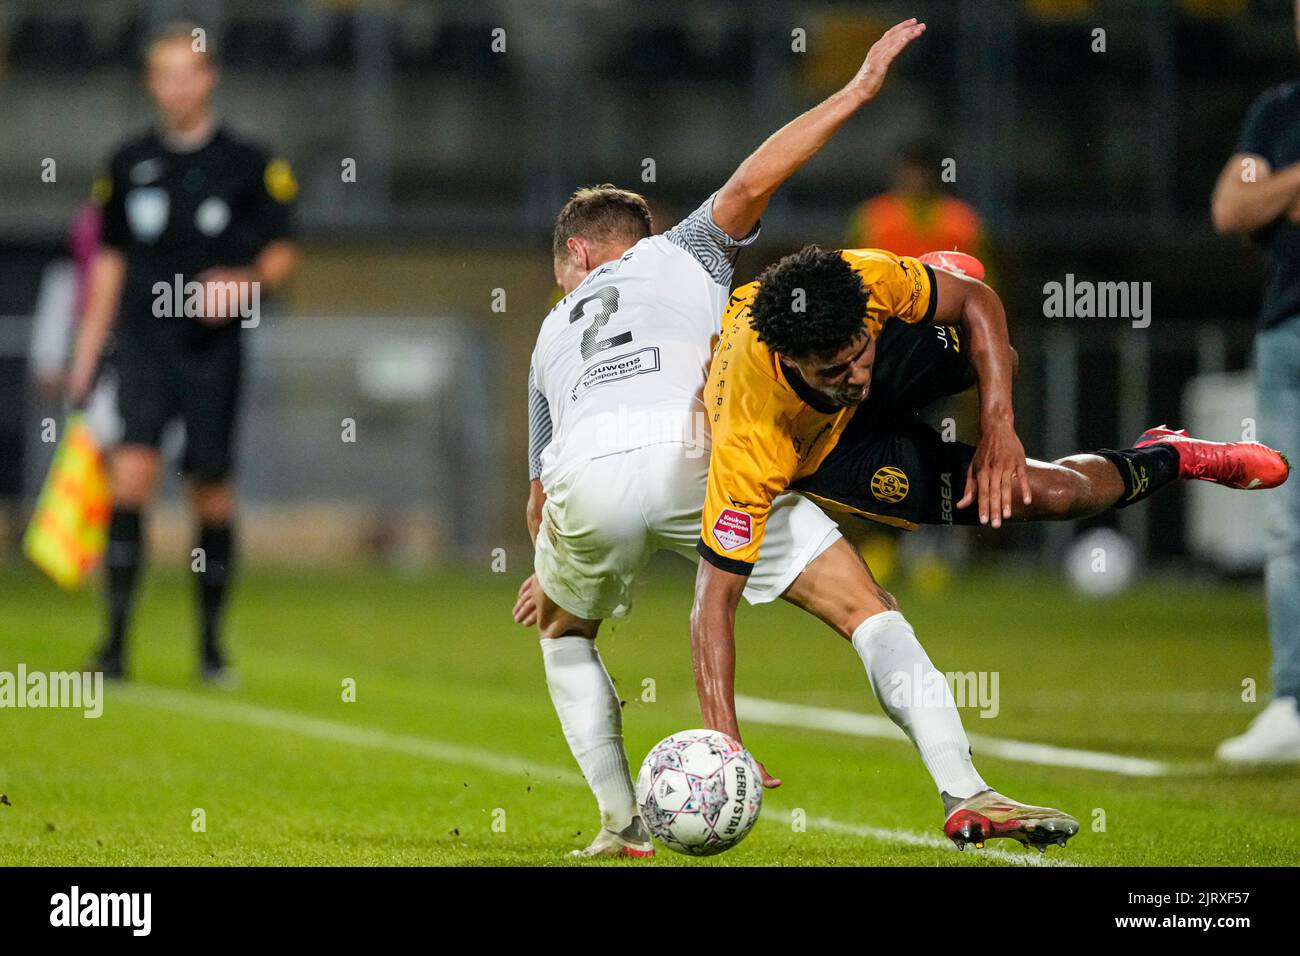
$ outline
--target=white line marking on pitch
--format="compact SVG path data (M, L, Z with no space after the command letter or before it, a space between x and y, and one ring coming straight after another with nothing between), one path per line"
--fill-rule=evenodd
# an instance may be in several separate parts
M119 700L193 716L288 732L332 743L344 743L359 747L391 751L438 762L461 763L504 774L546 778L569 784L584 784L582 776L574 770L551 767L522 758L404 734L399 734L232 700L221 700L183 691L134 685L129 687L115 688L109 691Z
M1161 777L1183 772L1167 763L1149 759L1059 747L1053 745L996 738L972 733L969 737L972 747L982 754L1017 762L1094 770L1136 777ZM907 741L903 732L886 717L845 710L793 704L738 695L736 701L738 718L765 724L835 732L855 736Z
M1048 692L1033 692L1017 695L1017 703L1035 709L1056 711L1065 710L1095 711L1100 708L1113 713L1155 714L1166 718L1174 714L1251 716L1256 712L1253 706L1240 701L1235 694L1224 694L1220 691L1143 691L1131 689L1101 693L1095 691L1063 690L1058 689Z
M807 822L809 827L850 835L887 843L892 843L958 852L954 844L945 837L902 830L852 824L825 817L808 817ZM968 851L978 858L989 858L1010 864L1028 866L1074 867L1082 864L1041 854L1034 850L1018 852L986 847L982 849Z
M548 766L518 757L409 735L393 733L234 700L223 700L186 691L135 684L111 688L112 700L191 716L295 734L329 743L341 743L364 748L384 750L437 762L467 764L501 774L550 779L561 784L586 786L582 775L572 770ZM854 824L820 816L807 818L811 827L888 843L958 851L946 838L916 832ZM973 852L998 861L1016 865L1043 866L1075 866L1072 862L990 848Z

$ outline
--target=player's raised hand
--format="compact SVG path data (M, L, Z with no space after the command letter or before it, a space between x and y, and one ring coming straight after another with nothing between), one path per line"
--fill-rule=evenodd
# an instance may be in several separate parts
M874 97L882 86L889 67L902 50L925 31L926 25L911 17L889 29L872 45L862 66L848 86L866 102Z
M1023 446L1011 423L982 430L981 438L968 472L964 495L957 504L957 508L965 508L977 499L980 524L998 528L1013 514L1013 498L1018 492L1024 505L1029 505L1032 499L1028 478L1028 467Z
M861 69L846 86L816 106L800 115L773 134L745 159L719 191L713 202L712 217L715 224L731 236L739 238L748 234L758 221L775 191L825 145L836 131L864 104L875 96L891 63L902 49L925 30L925 25L912 18L891 28L871 47Z

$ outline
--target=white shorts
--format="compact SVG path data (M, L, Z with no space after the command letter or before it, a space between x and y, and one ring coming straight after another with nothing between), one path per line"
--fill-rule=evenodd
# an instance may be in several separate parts
M656 551L668 549L697 562L709 458L707 452L688 444L663 443L553 468L542 478L547 495L535 552L535 573L544 591L558 606L583 619L621 617L630 608L632 583ZM796 493L778 495L766 524L761 553L743 593L751 605L777 600L811 561L820 555L841 535L835 523L819 507Z

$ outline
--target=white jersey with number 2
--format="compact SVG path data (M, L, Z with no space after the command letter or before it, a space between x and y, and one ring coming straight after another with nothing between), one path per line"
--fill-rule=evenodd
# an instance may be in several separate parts
M655 551L670 550L695 560L708 470L708 427L702 393L739 249L753 241L758 228L742 240L733 239L713 221L711 198L666 234L641 240L620 258L597 267L544 320L532 358L529 380L529 478L540 479L546 497L536 543L534 571L547 596L574 616L594 620L626 613L635 579ZM788 493L775 501L762 556L751 573L744 594L753 604L774 600L838 535L834 524L813 502Z
M712 221L712 197L668 233L641 240L621 257L597 267L546 316L539 334L530 369L530 477L543 477L546 471L585 459L655 444L707 442L701 394L738 253L757 233L735 241Z

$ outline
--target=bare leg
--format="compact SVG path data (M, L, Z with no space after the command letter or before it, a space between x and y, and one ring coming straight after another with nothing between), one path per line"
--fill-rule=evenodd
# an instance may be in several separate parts
M1017 493L1012 496L1012 521L1071 520L1090 516L1110 509L1124 493L1124 483L1115 465L1101 455L1079 454L1048 463L1032 460L1028 462L1032 502L1026 507Z
M846 639L851 639L856 628L868 617L886 611L896 611L900 609L893 596L876 582L863 558L847 540L840 539L812 562L781 597L785 600L817 617Z
M538 583L536 589L538 600L538 620L539 636L543 639L551 639L572 636L595 640L602 620L583 619L571 614L553 602Z
M228 525L232 522L234 507L234 497L233 486L229 479L205 479L193 478L187 483L191 509L200 524L209 526Z
M130 444L121 446L112 452L109 459L109 475L114 507L139 511L148 506L153 498L159 464L159 454L156 448L144 445Z
M845 539L839 539L805 569L783 598L817 616L850 641L864 664L870 684L882 708L912 741L948 808L989 788L972 765L970 745L954 701L943 676L934 667L891 595L877 584L858 552ZM913 692L917 687L944 687L941 699L927 699Z

